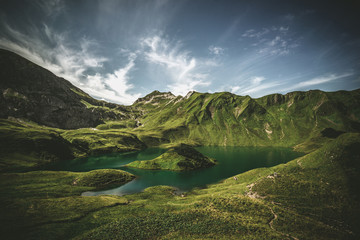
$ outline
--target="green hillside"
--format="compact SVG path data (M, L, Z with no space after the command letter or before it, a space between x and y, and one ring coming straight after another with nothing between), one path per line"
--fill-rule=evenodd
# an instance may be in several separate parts
M8 118L9 116L17 118L22 118L33 121L45 126L67 129L76 129L86 127L93 127L108 120L120 120L132 118L133 114L128 107L97 100L91 97L80 89L73 85L68 81L55 75L49 71L7 50L0 49L0 66L2 70L0 73L0 118Z
M170 142L185 142L189 144L209 145L250 146L293 146L320 135L321 131L326 128L331 128L338 131L355 132L360 131L360 90L348 92L344 91L329 93L316 90L307 92L294 92L284 95L276 94L267 96L257 99L253 99L248 96L238 96L227 92L210 94L194 92L183 98L174 98L165 103L159 102L154 112L152 103L145 104L141 107L146 112L140 119L142 126L135 131L141 136L145 131L156 133L159 138L166 139ZM150 141L143 140L149 144L157 144Z

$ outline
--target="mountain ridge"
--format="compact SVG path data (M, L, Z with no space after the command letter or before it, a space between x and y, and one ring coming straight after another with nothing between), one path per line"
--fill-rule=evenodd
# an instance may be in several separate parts
M192 145L249 146L270 146L293 147L300 151L311 151L319 146L319 142L329 139L321 133L326 129L331 132L360 132L360 90L328 92L317 90L291 92L286 94L272 94L257 98L242 96L227 92L203 93L191 91L185 96L176 96L170 92L154 91L139 99L129 106L118 105L94 99L67 81L15 54L5 50L0 50L0 67L8 70L0 72L0 119L8 119L2 122L5 136L10 134L9 129L16 132L29 127L24 122L31 121L37 124L51 127L63 139L66 146L73 149L74 156L80 156L110 152L136 150L144 147L173 146L180 143ZM21 127L13 127L19 124L17 119L24 119L20 123ZM33 132L37 132L41 127L36 125ZM19 138L14 143L19 142Z
M74 129L84 127L94 127L102 123L106 120L128 118L130 112L127 107L103 101L96 100L66 80L55 75L49 71L12 52L6 50L0 49L0 67L7 70L0 72L0 118L6 118L10 116L24 118L44 125L66 129Z

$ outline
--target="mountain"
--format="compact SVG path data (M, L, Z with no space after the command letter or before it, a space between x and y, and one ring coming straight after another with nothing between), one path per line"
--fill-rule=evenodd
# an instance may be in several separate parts
M313 90L306 92L292 92L284 95L274 94L255 99L248 96L239 96L226 92L210 94L206 93L190 92L186 97L172 97L155 101L155 94L162 96L167 93L151 92L151 102L136 103L132 106L140 108L143 113L139 120L143 126L134 131L151 133L159 138L172 142L184 142L189 144L208 145L236 145L251 146L255 145L288 146L294 146L307 140L311 146L311 141L323 137L322 131L326 130L344 132L360 132L360 89L352 91L324 92L317 90ZM143 139L147 144L151 145L151 139ZM158 144L155 140L154 145Z
M93 99L81 90L66 80L57 76L37 65L15 54L5 50L0 50L0 67L7 70L0 72L0 118L14 117L29 120L39 124L62 129L74 129L88 127L96 127L101 130L112 129L126 129L137 135L147 146L155 146L169 143L174 144L183 142L193 145L241 145L245 146L260 145L293 146L308 141L307 147L316 148L316 139L323 137L321 133L324 129L343 132L360 132L360 89L352 91L324 92L317 90L313 90L306 92L292 92L284 95L274 94L255 99L248 96L240 96L226 92L215 93L211 94L207 93L190 92L185 97L175 96L171 93L155 91L137 100L130 106L123 106Z
M27 168L30 160L32 166L77 157L114 152L134 151L147 147L170 147L183 143L191 145L252 146L272 146L293 147L299 151L310 152L318 148L331 139L348 132L360 132L360 89L351 91L326 92L315 90L304 92L292 92L284 95L274 94L255 99L248 96L239 96L228 92L208 93L189 92L185 97L172 95L172 93L155 91L137 100L130 106L123 106L94 99L66 80L58 77L47 70L9 51L0 50L0 68L7 71L0 71L0 143L0 165L7 169Z
M102 123L106 120L119 120L129 118L129 110L127 107L96 100L66 80L56 76L49 71L9 51L0 49L0 68L3 69L0 73L0 118L7 118L10 116L18 118L24 118L46 126L65 129L74 129L86 127L94 127Z

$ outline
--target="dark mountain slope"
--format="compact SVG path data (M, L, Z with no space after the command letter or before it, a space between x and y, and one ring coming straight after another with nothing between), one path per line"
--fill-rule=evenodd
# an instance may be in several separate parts
M127 107L96 100L92 98L81 90L73 85L65 79L58 77L49 71L11 52L0 49L0 87L0 118L6 118L10 116L27 119L48 126L66 129L72 129L86 127L94 127L106 120L116 120L127 118L129 114Z

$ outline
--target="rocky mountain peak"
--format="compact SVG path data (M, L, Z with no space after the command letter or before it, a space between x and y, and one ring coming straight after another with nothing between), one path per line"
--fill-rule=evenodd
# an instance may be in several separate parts
M137 99L134 104L138 104L141 103L143 104L154 103L158 102L162 100L170 100L175 98L177 97L170 92L161 92L156 90L154 91L142 98Z

